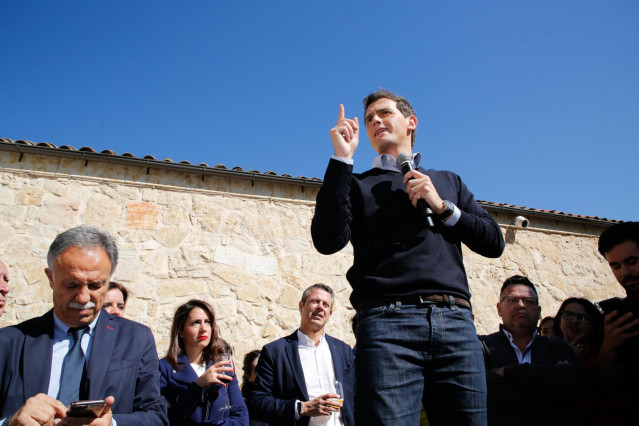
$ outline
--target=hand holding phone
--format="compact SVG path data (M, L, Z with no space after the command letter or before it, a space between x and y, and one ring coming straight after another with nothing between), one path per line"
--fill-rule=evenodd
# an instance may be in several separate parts
M85 400L72 402L69 406L65 416L69 417L75 417L96 418L100 416L107 402L103 399L101 400Z
M629 308L627 306L623 301L623 300L617 297L614 297L609 299L603 300L597 303L596 304L605 316L606 316L613 311L617 311L617 318L618 318L630 312Z

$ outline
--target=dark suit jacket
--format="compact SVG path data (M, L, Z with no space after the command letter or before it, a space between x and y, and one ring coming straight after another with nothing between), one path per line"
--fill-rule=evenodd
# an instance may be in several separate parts
M250 418L268 422L272 425L288 425L295 424L296 400L305 401L309 400L307 389L298 349L297 331L292 334L268 344L263 347L256 370L257 377L255 381L255 386L247 400ZM330 348L334 369L335 379L343 383L344 401L342 415L345 426L354 426L354 377L353 364L354 358L352 350L346 343L326 335L327 342ZM296 424L301 425L307 425L310 417L301 417Z
M583 366L569 345L560 338L548 338L537 334L531 347L531 363L519 364L517 356L508 339L501 330L489 335L479 336L483 350L487 382L488 426L501 425L572 425L577 418L577 401L585 389L586 381ZM491 370L504 367L504 377Z
M232 407L229 413L224 415L225 422L221 424L222 416L220 409L225 403L225 391L221 385L214 385L204 389L195 383L198 377L196 373L191 366L186 355L180 355L178 359L181 369L175 368L165 359L160 360L160 385L161 393L168 402L168 414L171 425L207 425L211 424L238 425L248 425L248 412L246 405L239 389L237 376L229 383L227 388L230 403ZM207 368L211 366L214 362L209 362Z
M88 399L101 399L111 395L116 399L111 411L119 426L158 425L168 424L165 402L160 394L158 360L154 339L150 329L144 325L110 314L103 310L97 322L84 384ZM53 340L53 310L41 316L0 330L0 418L8 417L17 412L27 399L39 393L47 393L50 378Z

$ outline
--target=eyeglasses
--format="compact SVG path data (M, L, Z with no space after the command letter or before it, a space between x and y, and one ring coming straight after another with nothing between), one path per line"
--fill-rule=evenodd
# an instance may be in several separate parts
M524 305L528 307L533 307L538 305L538 299L534 297L522 297L508 296L504 296L500 301L500 303L504 303L510 306L514 306L518 305L520 301L523 301Z
M566 311L565 311L560 312L560 313L563 319L570 321L577 321L581 323L587 323L591 322L591 317L587 315L583 314L577 314L572 312Z

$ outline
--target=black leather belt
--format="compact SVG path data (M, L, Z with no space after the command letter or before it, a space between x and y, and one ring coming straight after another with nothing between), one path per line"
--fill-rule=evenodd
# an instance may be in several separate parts
M356 309L361 310L378 306L386 305L392 303L401 302L401 304L412 305L418 305L426 303L433 303L440 305L450 306L450 295L442 294L433 294L435 295L421 296L417 295L411 296L385 297L372 300L368 300L358 303ZM465 307L472 310L471 303L465 299L453 296L452 298L455 305Z

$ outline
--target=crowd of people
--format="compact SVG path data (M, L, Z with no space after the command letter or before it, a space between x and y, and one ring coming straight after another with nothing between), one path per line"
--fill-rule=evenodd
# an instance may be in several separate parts
M232 362L233 348L217 325L214 307L205 300L192 299L176 308L167 353L159 360L152 330L123 316L130 294L122 284L111 281L118 263L118 248L109 233L84 225L59 233L49 247L45 272L52 290L53 308L42 316L0 329L0 426L49 424L64 425L341 425L601 425L634 424L636 416L632 411L639 371L639 222L624 222L609 227L599 238L599 250L628 296L598 301L598 307L575 290L574 296L564 300L555 316L542 319L537 287L527 276L514 275L502 282L496 309L502 324L493 334L478 336L461 250L461 244L486 257L499 257L506 246L499 225L478 204L457 174L422 169L420 153L413 153L417 117L406 99L386 91L378 91L364 99L364 124L371 144L379 154L369 172L353 174L353 155L359 143L359 120L347 118L341 105L336 126L329 131L334 150L318 198L310 232L317 251L330 256L350 242L353 246L353 264L345 276L353 288L350 301L356 312L353 322L356 348L324 332L334 308L335 294L330 286L319 282L304 289L299 302L300 321L297 330L244 355L242 384ZM7 302L9 271L0 261L0 316Z

